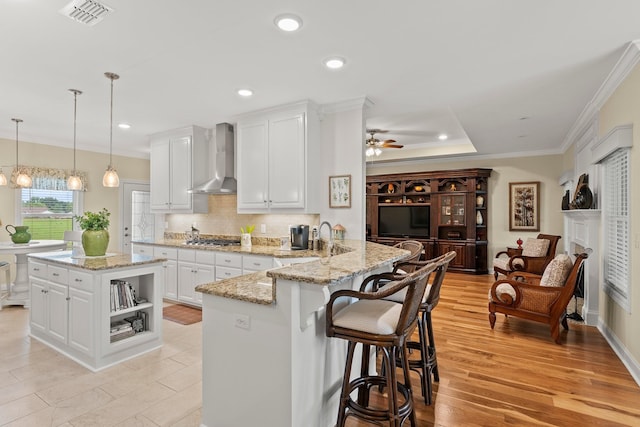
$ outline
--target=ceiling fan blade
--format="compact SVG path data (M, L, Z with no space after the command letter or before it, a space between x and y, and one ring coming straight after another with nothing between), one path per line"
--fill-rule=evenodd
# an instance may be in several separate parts
M395 143L396 141L397 140L389 139L388 140L384 140L383 143L384 144L391 143Z
M389 144L385 142L381 146L384 148L403 148L403 145L395 144Z

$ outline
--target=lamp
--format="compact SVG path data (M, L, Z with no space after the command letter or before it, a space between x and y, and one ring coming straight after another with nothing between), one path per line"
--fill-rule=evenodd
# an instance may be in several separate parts
M19 166L18 158L18 149L19 145L18 138L18 130L19 124L24 120L17 118L10 119L16 123L16 170L18 171L18 175L16 179L16 185L23 188L28 188L32 186L32 178L24 170L24 169Z
M103 177L103 187L119 187L119 178L117 172L112 165L112 145L113 123L113 80L119 79L119 75L109 72L104 73L107 78L111 80L111 91L110 114L110 135L109 158L109 164Z
M74 94L74 122L73 145L73 170L72 175L68 177L67 184L67 188L70 190L82 190L83 186L82 181L77 174L76 169L76 125L77 103L77 95L82 94L81 90L73 89L68 90Z
M5 186L8 184L6 176L2 170L2 168L0 168L0 186Z

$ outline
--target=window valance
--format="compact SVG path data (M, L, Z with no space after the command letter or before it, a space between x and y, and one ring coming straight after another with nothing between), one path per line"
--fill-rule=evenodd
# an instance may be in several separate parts
M17 177L20 171L29 174L33 180L32 188L48 190L68 190L67 185L67 178L73 174L72 170L57 169L53 168L35 167L21 165L13 169L10 180L12 188L20 188L16 184ZM76 175L80 177L83 185L83 191L88 191L88 182L86 172L76 170Z

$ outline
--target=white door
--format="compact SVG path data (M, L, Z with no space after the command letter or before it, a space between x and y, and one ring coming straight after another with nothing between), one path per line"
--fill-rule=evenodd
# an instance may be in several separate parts
M131 240L136 241L153 242L155 239L155 214L152 214L150 208L150 188L148 183L123 182L121 204L122 208L120 233L121 253L131 253Z

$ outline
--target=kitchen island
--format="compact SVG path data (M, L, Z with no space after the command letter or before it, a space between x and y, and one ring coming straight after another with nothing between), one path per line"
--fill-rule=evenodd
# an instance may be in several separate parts
M73 257L71 251L29 254L28 266L31 297L30 320L30 335L91 370L97 371L158 348L162 346L162 294L161 285L164 279L163 259L146 256L125 254L108 254L102 257Z
M370 274L390 270L392 263L408 255L409 251L369 242L349 241L336 245L341 254L331 257L326 265L320 260L297 264L199 286L195 289L203 294L203 390L202 427L258 426L327 427L335 424L346 353L345 341L328 339L325 335L324 307L331 293L337 290L358 288L364 277Z

